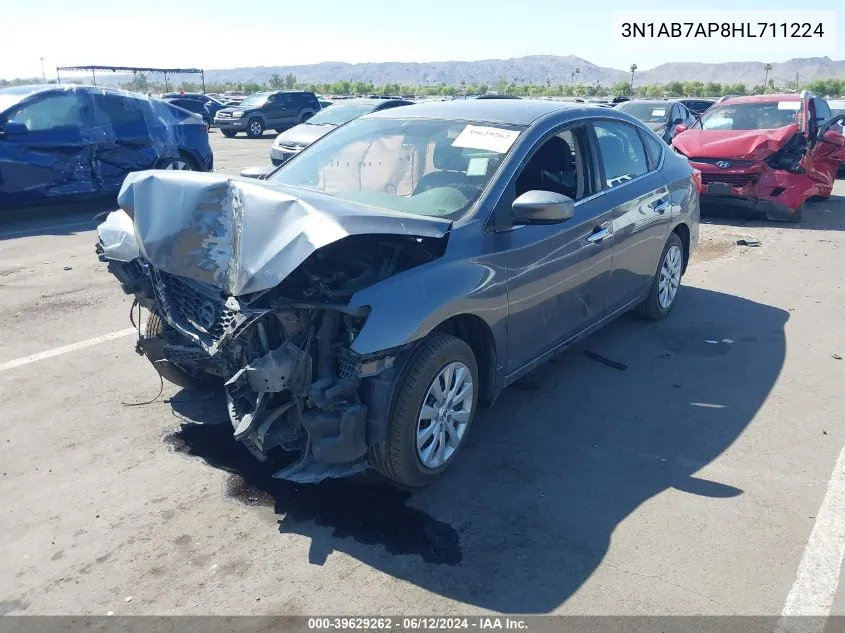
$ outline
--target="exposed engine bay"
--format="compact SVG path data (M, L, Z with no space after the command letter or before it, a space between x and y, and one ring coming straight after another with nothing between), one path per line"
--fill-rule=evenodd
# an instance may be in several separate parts
M350 234L314 250L278 284L263 290L237 296L225 293L219 286L163 270L145 257L143 235L130 235L133 224L122 210L113 212L99 230L98 256L120 281L124 291L135 296L136 304L150 311L145 333L139 328L138 352L146 355L163 377L185 387L224 390L234 436L262 462L274 448L298 454L299 458L275 476L303 483L347 475L366 469L368 447L382 440L386 430L390 393L395 375L414 343L364 358L349 348L366 321L370 307L351 308L348 303L354 293L404 271L430 262L443 255L448 237L393 234Z

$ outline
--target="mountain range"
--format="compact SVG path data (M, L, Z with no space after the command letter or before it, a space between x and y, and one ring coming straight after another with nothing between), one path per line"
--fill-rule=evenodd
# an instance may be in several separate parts
M470 61L361 63L327 62L305 65L277 66L258 66L227 69L210 69L205 71L206 82L266 83L274 73L283 77L291 72L302 83L329 83L343 80L372 82L377 85L396 83L407 85L445 84L449 85L472 84L495 84L500 81L537 84L550 83L554 85L571 83L576 69L581 70L575 81L584 84L610 85L617 82L630 80L631 71L598 66L582 58L571 56L529 56L517 58ZM637 70L635 84L663 84L673 80L727 83L743 83L750 87L764 83L765 62L748 61L721 63L693 62L673 62L662 64L650 70ZM797 75L801 83L816 79L845 78L845 60L832 60L828 57L792 59L781 63L773 63L768 76L777 85L795 81ZM103 75L101 81L111 83L127 82L127 75Z

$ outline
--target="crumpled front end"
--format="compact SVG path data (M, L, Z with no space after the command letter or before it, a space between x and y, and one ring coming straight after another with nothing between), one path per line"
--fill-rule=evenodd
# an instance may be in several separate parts
M808 197L818 194L819 182L804 171L803 161L808 150L806 137L798 132L797 124L775 130L734 132L705 131L693 130L682 133L673 142L676 151L688 157L691 166L701 172L702 203L732 204L763 212L773 217L788 218L798 211Z
M444 253L449 224L376 211L354 211L330 201L309 200L236 178L175 174L155 178L120 194L125 209L113 212L99 228L98 254L137 302L166 321L165 330L140 335L139 347L155 363L163 362L191 374L216 377L224 392L235 437L262 462L278 449L295 459L275 476L303 483L349 475L367 468L369 446L384 440L392 386L413 344L364 357L353 352L350 347L369 316L370 306L350 307L350 298L359 290L414 267L427 264ZM182 190L179 204L168 203L170 184Z

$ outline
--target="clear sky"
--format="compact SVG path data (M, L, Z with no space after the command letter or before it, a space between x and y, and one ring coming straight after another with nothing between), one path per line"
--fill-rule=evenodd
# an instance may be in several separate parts
M748 48L725 41L716 46L698 42L670 50L655 42L639 44L635 50L621 48L614 42L612 17L614 10L662 10L692 7L707 10L717 19L728 17L727 10L742 8L765 21L769 12L780 9L835 9L842 6L835 19L839 36L827 54L834 59L845 59L845 3L832 0L744 0L707 0L695 3L649 0L421 0L318 0L299 2L292 0L195 0L26 0L4 3L0 16L0 77L40 76L42 56L48 77L54 77L56 65L116 65L219 68L305 64L323 61L436 61L518 57L531 54L575 55L602 66L625 68L636 62L642 71L668 61L778 61L810 55L784 44L751 53Z

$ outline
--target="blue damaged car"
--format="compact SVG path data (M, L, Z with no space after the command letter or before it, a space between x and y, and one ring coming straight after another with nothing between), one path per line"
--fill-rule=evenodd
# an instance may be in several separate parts
M116 195L128 173L139 170L156 169L211 171L214 165L205 123L197 116L158 100L123 91L84 86L35 85L0 89L0 209L112 195Z
M422 487L444 473L464 445L479 404L492 404L504 388L559 351L632 309L649 320L665 318L678 300L680 281L697 243L699 231L699 175L643 123L619 110L538 100L463 100L410 105L364 115L323 136L263 179L171 172L138 172L128 177L118 197L119 207L98 228L100 257L149 317L137 345L163 377L180 386L224 391L234 438L261 460L280 465L276 477L304 483L345 476L371 467L400 484Z

